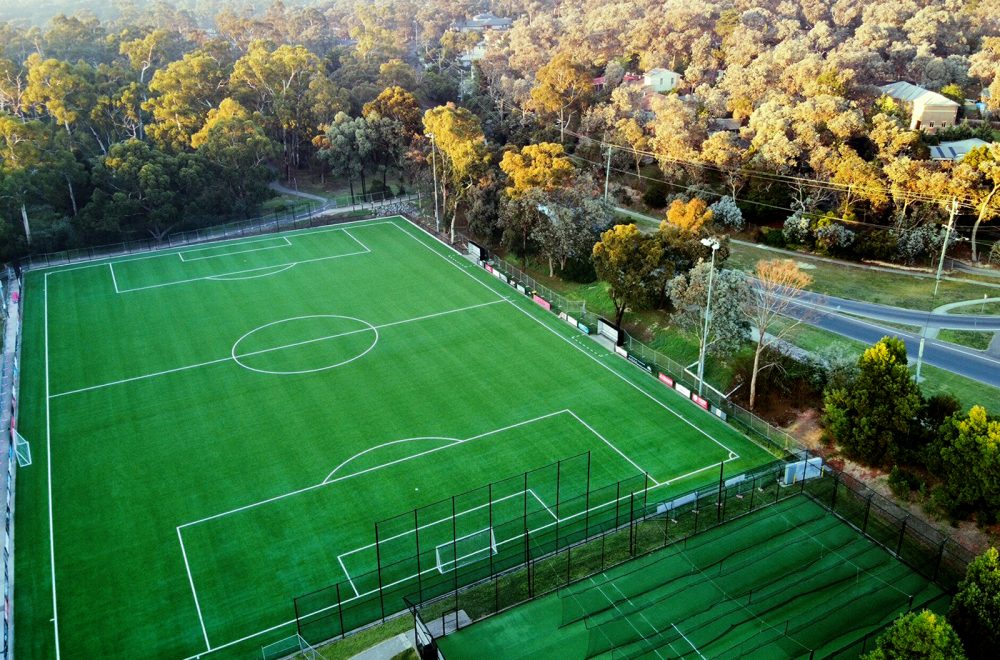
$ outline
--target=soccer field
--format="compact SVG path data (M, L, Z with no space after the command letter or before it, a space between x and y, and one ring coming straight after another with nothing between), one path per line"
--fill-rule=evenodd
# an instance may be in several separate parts
M294 596L342 581L355 597L371 592L373 523L477 487L589 451L591 483L599 485L647 473L650 487L678 492L717 478L720 461L734 474L772 458L739 434L399 217L165 251L111 261L29 272L25 279L22 385L18 431L31 442L34 462L18 474L16 521L15 653L25 658L242 656L294 631ZM559 511L550 492L531 492L541 508Z

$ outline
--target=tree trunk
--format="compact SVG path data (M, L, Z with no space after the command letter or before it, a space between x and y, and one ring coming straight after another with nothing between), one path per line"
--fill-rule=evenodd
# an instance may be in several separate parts
M622 322L626 307L624 303L619 307L616 303L616 313L615 322L616 326L620 329L622 325Z
M974 224L971 234L971 257L973 262L978 262L977 245L977 236L978 228L985 218L988 206L993 197L1000 189L1000 185L995 185L981 206L980 211Z
M29 246L31 243L30 229L28 215L26 210L26 206L23 202L21 205L21 211L22 219L26 236L26 241Z
M549 276L550 278L554 277L554 259L551 255L548 257L549 271Z
M74 218L78 213L78 209L73 186L68 174L64 174L64 177L67 184L73 212Z
M756 396L756 386L759 369L760 357L764 348L764 329L758 329L760 335L755 352L750 386L749 403L749 408L751 411L754 409Z

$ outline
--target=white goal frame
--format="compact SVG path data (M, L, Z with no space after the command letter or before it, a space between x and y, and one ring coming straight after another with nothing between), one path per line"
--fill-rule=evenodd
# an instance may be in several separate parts
M435 547L435 567L442 575L456 568L468 565L483 556L491 556L498 553L498 546L493 527L487 527L440 544ZM441 548L452 548L457 555L458 551L458 544L462 541L489 531L489 547L475 550L467 554L443 561Z

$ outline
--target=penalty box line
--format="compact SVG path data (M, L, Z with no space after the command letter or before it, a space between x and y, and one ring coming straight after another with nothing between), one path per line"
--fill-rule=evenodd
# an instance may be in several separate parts
M243 275L249 273L257 273L282 268L287 269L299 265L353 256L357 256L372 253L371 249L343 228L329 230L343 233L361 246L363 250L284 263L213 274L199 277L125 289L119 289L116 281L113 261L109 265L117 294L122 294L149 290L201 281L226 281L224 278L234 275ZM260 248L255 250L247 250L231 254L259 251L266 248Z
M288 620L209 649L210 653L221 650L243 643L254 638L297 624L298 618ZM590 507L588 511L571 515L559 520L560 524L565 521L569 521L591 512L629 500L632 495L625 495L606 503ZM690 473L676 477L661 483L660 487L654 486L648 489L661 488L687 476L718 466L718 462ZM341 604L346 605L358 599L378 593L378 589L373 589L343 600ZM308 617L321 615L336 609L338 605L334 604L303 615ZM418 576L415 574L382 586L383 589L390 588L406 582L416 580ZM529 531L529 535L556 525L555 521ZM523 534L518 537L497 543L498 547L510 542L523 538ZM198 654L187 657L183 660L198 660L203 654ZM421 571L421 575L437 569L432 567ZM737 459L732 457L723 462L727 462Z
M273 236L244 242L233 245L235 247L279 240L284 241L281 244L262 247L251 248L222 254L197 257L185 258L186 255L213 250L227 246L211 246L189 250L184 250L176 253L180 260L185 263L199 261L260 251L288 247L293 246L286 236Z
M671 406L665 403L613 368L556 329L521 306L513 298L508 300L512 307L540 325L563 341L567 343L600 366L682 421L701 435L733 455L738 456L736 452L691 421ZM401 226L394 225L401 231L422 246L470 278L479 285L495 293L495 278L488 278L489 283L471 271L481 269L476 268L470 270L457 263ZM441 246L464 258L461 252L453 247L440 242L418 225L407 223L433 239L435 245Z

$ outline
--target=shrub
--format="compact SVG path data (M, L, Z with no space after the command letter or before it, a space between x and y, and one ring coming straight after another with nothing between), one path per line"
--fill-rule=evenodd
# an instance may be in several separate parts
M665 184L656 180L647 180L646 187L642 197L643 202L650 208L657 209L663 209L666 205L666 194L667 190Z
M952 602L948 617L949 621L962 640L969 658L995 658L1000 651L1000 558L996 548L990 548L970 562L964 579L959 585L958 591Z
M783 230L784 238L788 243L803 244L809 243L812 237L811 222L809 217L796 212L785 220Z
M765 245L778 248L785 248L787 244L783 231L769 228L764 228L762 231L762 240Z
M897 237L890 229L880 229L873 231L860 233L855 239L855 252L859 257L882 261L893 260L897 255Z
M741 209L730 195L721 198L709 207L713 214L713 222L718 225L726 227L736 231L743 229L745 223Z
M929 610L918 612L911 612L901 615L877 641L875 651L865 656L865 660L907 660L915 658L930 660L959 660L965 657L961 640L956 632L945 618Z
M856 233L840 224L829 222L824 224L821 222L815 233L817 246L830 253L844 253L854 242Z

